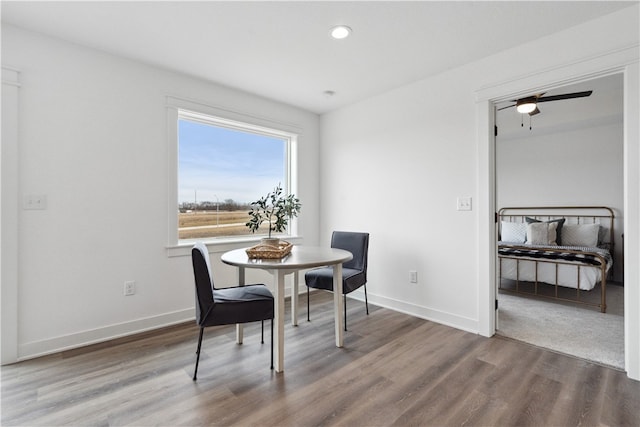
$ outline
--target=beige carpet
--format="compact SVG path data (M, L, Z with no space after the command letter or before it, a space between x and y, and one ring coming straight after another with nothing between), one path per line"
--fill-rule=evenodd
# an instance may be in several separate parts
M610 284L607 288L607 313L600 313L598 308L588 307L502 292L499 293L499 318L497 333L503 336L588 360L619 369L624 369L624 329L623 304L624 287ZM599 299L600 287L598 286L589 292L587 297Z

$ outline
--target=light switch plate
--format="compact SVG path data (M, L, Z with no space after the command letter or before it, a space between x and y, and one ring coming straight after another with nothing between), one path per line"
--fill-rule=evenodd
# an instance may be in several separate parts
M410 271L410 283L417 283L418 281L417 275L417 271Z
M25 195L23 202L23 209L28 210L43 210L47 208L47 199L46 195L36 195L30 194L32 195Z

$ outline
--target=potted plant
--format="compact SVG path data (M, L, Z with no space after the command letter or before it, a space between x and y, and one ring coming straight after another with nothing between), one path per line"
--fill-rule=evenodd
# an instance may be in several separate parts
M283 196L283 190L280 183L274 190L258 200L251 203L251 210L249 213L250 219L245 225L254 233L257 231L263 222L269 222L268 237L262 239L262 243L274 246L278 246L279 242L279 238L272 238L271 232L284 232L290 219L297 216L301 208L301 202L292 194L287 196Z

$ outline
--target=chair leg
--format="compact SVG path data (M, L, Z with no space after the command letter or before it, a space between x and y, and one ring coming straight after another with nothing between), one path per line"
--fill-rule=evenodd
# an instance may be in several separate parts
M368 304L367 293L366 286L366 282L364 285L365 300L366 310L366 314L369 315Z
M347 331L347 317L346 294L344 294L343 297L344 301L343 306L344 304L344 330Z
M307 320L310 321L310 304L309 291L309 287L307 287Z
M262 320L261 323L261 344L264 344L264 320Z
M201 343L202 343L204 327L200 328L198 344L197 349L197 353L196 351L197 356L194 373L193 380L194 381L198 380L197 379L197 373L201 348Z
M273 349L274 341L274 337L273 330L274 332L274 327L273 322L274 324L274 320L272 317L271 322L271 367L270 367L273 371L274 367L273 361L274 359Z

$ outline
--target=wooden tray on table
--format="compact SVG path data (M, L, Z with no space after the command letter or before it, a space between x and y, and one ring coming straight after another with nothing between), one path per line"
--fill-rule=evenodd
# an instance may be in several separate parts
M284 241L280 241L278 245L279 246L275 246L266 244L259 244L245 250L249 258L254 259L280 259L284 257L290 253L294 244Z

